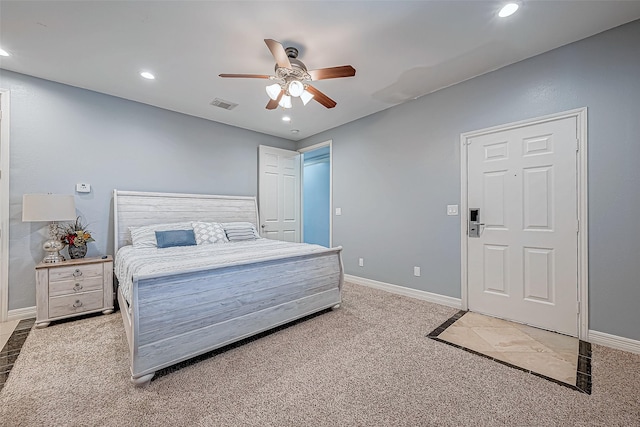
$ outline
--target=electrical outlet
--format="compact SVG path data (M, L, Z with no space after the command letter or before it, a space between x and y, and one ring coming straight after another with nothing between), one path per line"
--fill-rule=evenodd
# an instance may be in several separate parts
M363 258L359 258L359 266L362 267L364 266L364 260Z
M419 277L421 274L420 267L416 266L414 266L414 276Z

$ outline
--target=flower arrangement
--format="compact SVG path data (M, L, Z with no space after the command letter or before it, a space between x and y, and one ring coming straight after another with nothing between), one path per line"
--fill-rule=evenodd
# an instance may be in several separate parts
M70 246L72 245L77 247L84 246L89 242L95 241L94 240L89 230L87 230L85 225L81 223L80 217L77 217L75 223L69 225L65 228L61 237L61 240Z

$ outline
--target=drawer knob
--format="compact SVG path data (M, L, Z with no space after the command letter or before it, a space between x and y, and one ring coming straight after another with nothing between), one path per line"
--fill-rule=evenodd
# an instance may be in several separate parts
M83 305L81 301L80 300L76 300L73 305L74 308L78 308L82 306Z
M78 291L80 291L83 287L80 283L76 283L73 288L73 290L77 292Z
M73 277L78 277L82 276L83 272L79 270L81 269L76 269L73 273Z

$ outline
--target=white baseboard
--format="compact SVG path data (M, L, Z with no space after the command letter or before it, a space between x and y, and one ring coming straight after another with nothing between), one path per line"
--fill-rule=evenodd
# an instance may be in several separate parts
M36 317L36 307L35 306L31 307L27 307L18 309L10 310L8 312L8 321L17 320L27 319Z
M459 309L462 309L462 304L461 299L442 295L428 292L391 284L361 277L344 274L344 280L348 282L381 290L396 294L418 299Z
M592 330L589 330L588 334L589 338L588 341L592 343L638 354L640 354L640 341L613 335Z

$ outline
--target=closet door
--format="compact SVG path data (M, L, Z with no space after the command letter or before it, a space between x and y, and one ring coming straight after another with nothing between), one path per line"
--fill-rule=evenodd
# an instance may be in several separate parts
M259 150L259 213L261 224L261 235L266 238L294 242L300 242L300 161L300 156L298 152L260 145Z

